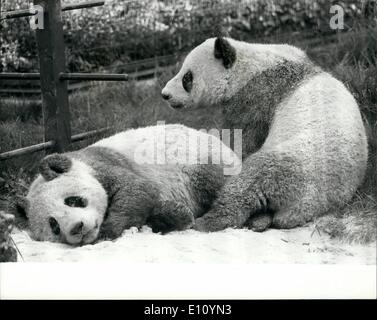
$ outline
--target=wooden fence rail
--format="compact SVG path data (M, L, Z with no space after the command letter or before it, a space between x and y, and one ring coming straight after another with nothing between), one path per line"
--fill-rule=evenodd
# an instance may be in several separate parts
M104 67L102 71L112 73L121 70L121 72L126 72L129 80L142 80L155 77L157 75L169 70L175 65L177 61L184 53L175 54L155 57L126 63L113 66ZM0 73L0 96L11 97L25 99L25 97L40 95L41 93L40 82L39 83L40 77L38 73ZM86 89L90 87L95 86L95 82L84 80L77 76L75 80L71 80L68 86L68 92L78 91ZM87 72L85 75L89 75Z
M89 73L66 73L62 72L58 75L60 80L76 80L99 81L117 81L128 80L128 74L111 74ZM38 73L0 73L0 79L15 80L40 80L42 76Z
M100 6L104 5L105 1L85 1L87 2L83 2L76 4L68 4L64 5L61 7L61 11L67 11L93 7ZM24 10L11 11L3 13L3 19L11 19L24 17L28 17L32 16L36 14L33 10L28 9L24 9Z
M44 140L47 142L7 152L0 154L0 161L42 150L49 152L65 152L70 147L71 143L89 138L105 132L107 128L79 134L71 137L70 111L69 109L67 81L72 80L109 81L124 81L128 80L128 74L100 74L78 73L65 73L66 66L64 53L65 49L63 37L63 32L61 16L62 11L87 8L104 5L104 1L88 1L80 3L62 6L60 0L34 0L34 4L43 8L43 17L44 25L42 29L37 29L36 34L40 69L40 73L4 73L0 74L0 79L40 80L42 97L42 108L44 117ZM5 19L24 17L33 15L30 10L23 10L5 13Z
M47 142L46 142L30 146L7 152L0 154L0 161L5 160L24 155L40 151L47 150L54 147L55 143L54 141L49 141ZM71 142L76 142L80 141L85 140L98 135L102 133L106 133L111 128L102 128L104 129L95 130L75 135L71 137Z

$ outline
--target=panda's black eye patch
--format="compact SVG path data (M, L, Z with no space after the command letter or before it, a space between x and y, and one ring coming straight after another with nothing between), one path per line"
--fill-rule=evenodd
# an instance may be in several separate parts
M52 217L50 217L48 221L51 229L53 233L53 234L58 235L60 234L60 228L58 223L56 219Z
M88 201L84 198L77 196L71 196L73 197L69 197L65 198L64 202L65 204L66 205L70 207L84 208L88 205Z
M191 71L189 71L183 76L182 81L182 85L186 92L190 92L192 90L193 84L193 75Z

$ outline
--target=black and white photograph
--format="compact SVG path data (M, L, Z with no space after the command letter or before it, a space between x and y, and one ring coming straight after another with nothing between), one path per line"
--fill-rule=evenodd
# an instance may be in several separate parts
M189 298L263 299L268 298L376 298L377 186L377 0L103 0L0 0L0 299L29 298ZM63 284L71 280L73 285L50 290L50 286L33 286L29 280L37 282L37 271L46 282L53 278ZM83 278L98 278L98 273L113 280L100 282L94 289L80 284ZM230 309L225 304L215 309L225 315ZM161 309L150 307L149 314L162 315ZM269 281L271 290L264 286Z

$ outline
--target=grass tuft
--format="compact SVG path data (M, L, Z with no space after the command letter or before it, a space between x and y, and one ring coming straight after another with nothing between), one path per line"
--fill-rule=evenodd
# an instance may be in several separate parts
M315 222L316 228L328 234L332 238L337 238L349 243L366 244L376 242L377 238L377 202L374 197L364 194L357 193L353 201L341 210L332 214L326 215L320 218Z

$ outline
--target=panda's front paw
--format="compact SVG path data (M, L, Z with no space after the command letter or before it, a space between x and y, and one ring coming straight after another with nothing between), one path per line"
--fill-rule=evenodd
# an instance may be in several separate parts
M113 240L117 238L121 235L122 232L117 231L111 223L105 222L101 225L101 226L98 237L98 239L103 240Z
M176 230L184 230L190 228L194 222L194 218L193 214L189 208L182 204L171 201L162 201L154 207L153 213L148 219L147 223L152 229L152 231L157 233L160 232L164 234Z

